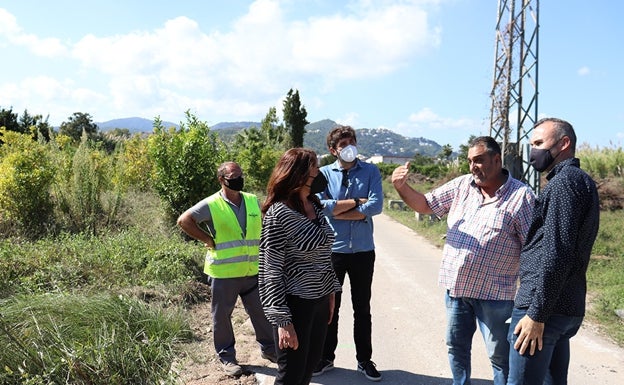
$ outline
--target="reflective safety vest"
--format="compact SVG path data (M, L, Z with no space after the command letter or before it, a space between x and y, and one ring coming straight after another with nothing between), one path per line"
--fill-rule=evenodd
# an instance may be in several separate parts
M246 207L246 230L244 235L236 216L228 202L218 192L206 198L211 214L212 220L216 235L214 239L215 248L208 251L205 262L204 272L214 278L230 278L258 275L258 257L262 220L257 198L254 194L241 192Z

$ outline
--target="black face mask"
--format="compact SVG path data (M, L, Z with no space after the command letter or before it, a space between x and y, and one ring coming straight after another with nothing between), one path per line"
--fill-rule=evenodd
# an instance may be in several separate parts
M551 154L549 149L542 149L532 148L530 151L530 163L536 171L541 172L545 171L554 161L554 159Z
M310 190L311 194L314 194L324 192L327 187L328 183L326 178L323 173L319 172L315 178L313 180L310 186Z
M225 185L230 189L236 191L240 191L243 189L244 185L244 180L242 176L238 176L240 177L229 179L224 177L225 181L226 181Z

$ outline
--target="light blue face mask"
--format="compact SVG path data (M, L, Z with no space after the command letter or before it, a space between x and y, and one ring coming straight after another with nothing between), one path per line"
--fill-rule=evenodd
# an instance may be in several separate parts
M354 162L358 154L357 147L353 145L348 145L341 150L339 154L340 158L345 162L349 163Z

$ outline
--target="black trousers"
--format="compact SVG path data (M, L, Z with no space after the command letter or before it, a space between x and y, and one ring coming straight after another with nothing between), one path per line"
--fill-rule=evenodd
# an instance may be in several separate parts
M291 348L279 349L278 327L274 327L274 339L277 350L278 370L274 385L307 385L311 382L312 372L320 360L328 325L329 313L329 295L317 299L311 300L289 295L286 300L290 309L299 344L297 351Z
M350 254L338 253L332 253L332 264L339 281L343 286L346 274L349 274L350 287L354 321L354 341L356 349L356 358L358 362L369 361L372 356L372 318L370 309L371 289L374 270L375 250ZM335 360L335 352L338 342L338 332L339 310L341 302L341 293L336 293L335 309L332 321L328 329L322 358L331 361Z

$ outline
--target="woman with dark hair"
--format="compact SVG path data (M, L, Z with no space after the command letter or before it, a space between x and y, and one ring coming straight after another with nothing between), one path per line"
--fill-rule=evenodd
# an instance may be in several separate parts
M330 255L334 237L333 231L322 212L320 201L314 194L325 190L327 181L319 170L317 156L311 149L293 148L284 153L273 170L267 186L267 197L261 209L264 215L259 254L259 291L265 314L273 326L275 343L278 347L277 356L278 371L274 385L305 385L310 383L313 370L320 360L328 324L333 316L334 296L341 288L331 264Z

